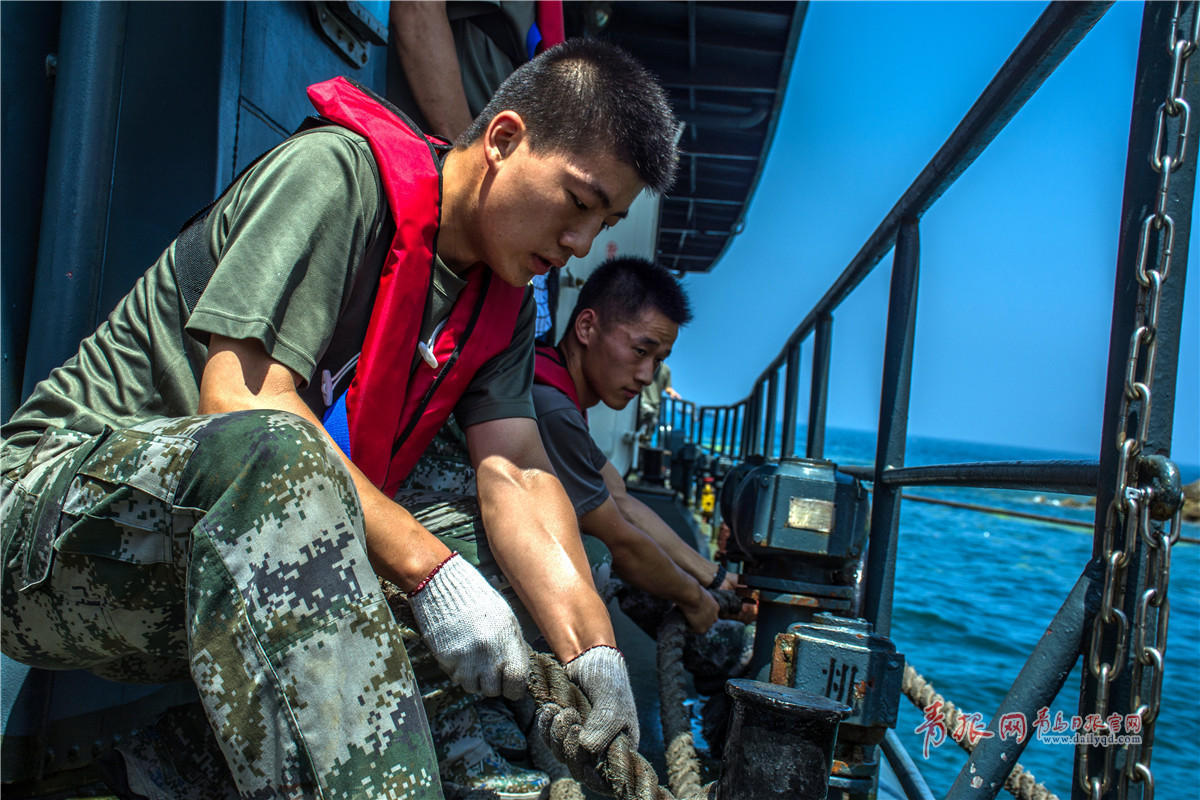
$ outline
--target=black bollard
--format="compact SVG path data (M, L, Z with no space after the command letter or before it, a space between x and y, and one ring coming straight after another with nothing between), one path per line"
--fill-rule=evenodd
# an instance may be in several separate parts
M662 486L666 483L670 464L670 458L669 451L659 447L641 446L639 452L639 459L641 479L648 484L656 486Z
M725 748L723 773L716 791L719 800L764 800L768 798L787 798L791 800L826 800L833 751L838 724L852 709L824 697L785 686L744 679L733 679L725 685L734 704Z

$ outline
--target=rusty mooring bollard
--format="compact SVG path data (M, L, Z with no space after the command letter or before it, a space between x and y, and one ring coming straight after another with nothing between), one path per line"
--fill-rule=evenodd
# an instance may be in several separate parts
M787 798L791 800L825 800L838 724L851 712L850 708L827 698L786 686L735 678L725 685L733 703L730 731L725 745L723 772L717 788L718 800L764 800L768 798Z

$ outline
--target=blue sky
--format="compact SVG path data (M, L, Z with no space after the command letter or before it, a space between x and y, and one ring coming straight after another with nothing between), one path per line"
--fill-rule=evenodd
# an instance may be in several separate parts
M1070 451L1094 457L1098 451L1130 109L1142 4L1117 3L974 164L922 219L921 275L910 422L910 434ZM809 8L774 144L742 232L712 273L687 278L698 321L683 331L670 360L675 388L699 404L729 403L741 399L796 325L842 270L947 137L1044 8L1042 3L816 3ZM891 255L835 314L828 422L831 426L868 429L876 424ZM1173 446L1176 461L1200 464L1200 331L1197 324L1200 284L1192 236ZM802 395L806 397L812 340L803 349Z

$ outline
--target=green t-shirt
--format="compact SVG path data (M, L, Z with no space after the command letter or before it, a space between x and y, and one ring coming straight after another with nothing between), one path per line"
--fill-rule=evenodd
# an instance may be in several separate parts
M67 428L92 435L107 427L122 429L154 417L176 417L196 414L209 334L260 341L269 355L301 376L300 395L319 417L325 410L320 377L326 369L334 376L361 349L381 270L395 228L367 140L343 128L324 127L295 136L266 156L223 194L205 220L207 237L218 266L190 316L186 312L173 274L174 241L72 358L41 382L4 428L3 469L22 462L45 427ZM532 383L534 303L527 290L511 343L477 372L454 410L462 428L492 419L535 416L529 394ZM446 317L464 282L437 258L422 327L423 340Z

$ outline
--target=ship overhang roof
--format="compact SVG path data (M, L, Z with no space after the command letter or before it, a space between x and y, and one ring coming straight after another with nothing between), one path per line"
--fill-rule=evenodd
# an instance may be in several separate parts
M656 246L656 259L667 268L687 272L710 272L743 227L745 215L759 179L774 136L807 4L786 2L734 2L618 2L606 7L607 19L600 35L630 51L661 79L679 119L684 123L680 144L682 156L677 181L661 200Z

